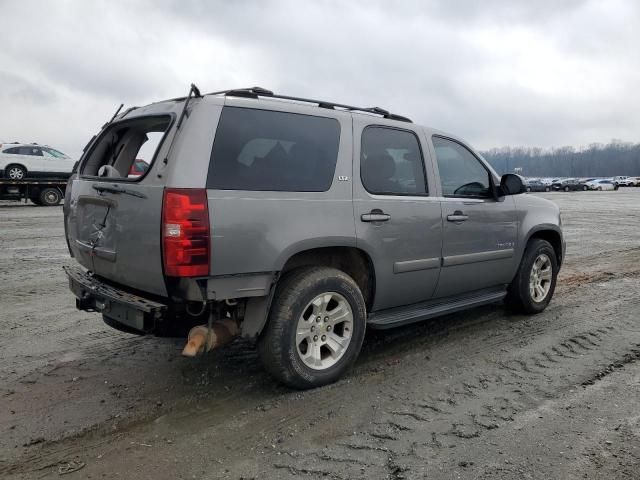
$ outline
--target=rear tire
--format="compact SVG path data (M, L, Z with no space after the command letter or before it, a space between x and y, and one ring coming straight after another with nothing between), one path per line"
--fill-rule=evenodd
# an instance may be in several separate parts
M40 204L46 206L54 206L58 205L62 197L62 196L59 190L55 188L46 188L41 191L39 196Z
M366 326L366 308L362 294L354 280L342 271L326 267L304 267L290 272L278 283L267 325L259 340L258 351L265 369L278 380L288 386L299 389L312 388L332 383L339 379L356 360L363 342Z
M27 175L27 171L24 166L15 164L10 164L5 169L5 177L11 180L23 180Z
M559 268L555 251L550 243L545 240L537 238L529 241L526 248L518 271L508 290L506 303L512 310L528 314L536 314L541 312L547 307L554 293Z
M564 189L565 192L569 192L570 188L567 186L565 186Z
M545 192L550 192L550 188L548 187L546 187L545 190Z

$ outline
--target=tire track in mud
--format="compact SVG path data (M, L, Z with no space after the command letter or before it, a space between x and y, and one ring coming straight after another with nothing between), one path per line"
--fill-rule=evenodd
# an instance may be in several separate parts
M448 378L431 386L440 394L429 394L421 399L419 391L410 391L401 402L396 398L393 407L385 405L379 418L370 426L343 439L338 446L325 446L319 453L288 455L281 455L274 467L300 475L336 478L393 478L399 471L402 478L421 478L428 473L427 462L436 458L445 450L454 450L466 442L481 442L485 432L502 428L514 420L517 415L533 408L564 390L581 385L590 385L616 368L640 358L640 331L637 318L631 312L640 312L640 302L628 297L623 312L619 301L608 302L613 308L610 318L618 316L620 320L613 325L605 325L586 329L569 336L562 337L551 344L523 354L496 361L494 368L480 375L462 375L449 384ZM352 462L352 468L345 470L344 462ZM345 456L345 450L354 454Z
M378 374L378 363L385 353L374 353L351 377L323 389L292 394L283 398L284 390L274 387L264 415L237 416L232 422L239 433L224 444L230 451L241 451L257 443L276 443L277 448L264 454L273 459L271 466L279 476L298 476L340 478L412 477L423 471L425 462L440 457L443 451L454 451L466 442L481 441L485 432L506 427L519 414L567 388L580 384L602 366L616 361L640 346L637 321L628 306L637 307L640 302L625 295L626 302L619 302L619 296L601 304L611 312L606 321L613 324L600 324L590 307L574 307L562 315L564 325L555 325L545 335L536 320L515 318L506 330L500 326L506 321L497 314L488 314L487 319L498 324L484 332L485 322L472 321L466 326L458 325L434 338L420 338L407 345L408 353L384 372L386 380L398 386L381 395L375 385L367 385L367 376ZM340 434L331 440L332 445L315 448L290 448L285 433L291 427L299 426L298 434L305 436L332 411L352 399L344 394L352 381L362 388L356 393L364 397L378 395L380 399L368 405L374 412L367 423L366 414L352 434ZM0 473L18 473L52 464L86 450L87 444L75 449L64 442L45 445L44 451L34 451L17 463L0 469ZM427 377L420 376L425 344L435 372ZM254 353L240 346L228 351L229 359L251 359ZM111 348L108 334L96 332L86 336ZM459 337L469 337L470 331L478 335L475 349L469 350ZM188 413L182 412L187 431L195 423L208 421L206 416L194 421ZM451 368L466 352L473 358L473 369L464 363ZM622 280L607 283L603 297L617 288ZM514 339L521 340L521 347L511 350ZM636 279L630 294L640 289L640 282ZM572 325L573 318L582 318L582 325ZM344 422L348 421L338 408L337 416ZM276 435L285 437L283 444L277 444ZM130 349L132 345L119 346L114 350ZM548 316L555 319L557 314L550 310ZM547 336L555 339L546 345ZM276 416L268 411L283 412Z

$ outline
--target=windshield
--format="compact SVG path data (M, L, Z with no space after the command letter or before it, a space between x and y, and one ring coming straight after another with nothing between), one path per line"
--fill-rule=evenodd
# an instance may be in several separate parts
M57 158L69 158L68 156L61 152L49 147L42 147L42 150L47 153Z

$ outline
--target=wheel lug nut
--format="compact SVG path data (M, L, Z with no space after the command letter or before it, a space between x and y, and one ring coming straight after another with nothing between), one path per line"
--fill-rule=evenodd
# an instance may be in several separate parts
M324 334L321 338L322 341L325 341L326 340L326 336Z
M327 316L328 317L324 317L324 321L327 322L329 321L329 317Z
M326 331L331 331L331 325L328 325L326 329L328 330Z
M318 323L321 321L321 317L317 317L316 320L317 324Z
M317 341L318 340L318 336L316 334L313 338L314 341Z
M314 330L315 332L315 326L311 326L310 330L313 332Z

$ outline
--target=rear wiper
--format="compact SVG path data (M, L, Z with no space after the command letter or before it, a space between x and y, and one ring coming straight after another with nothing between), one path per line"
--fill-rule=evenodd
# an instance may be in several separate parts
M191 99L193 95L197 98L202 96L197 86L192 83L190 89L188 96L187 96L184 104L183 109L176 125L176 129L179 129L185 116L189 116L187 109Z
M125 194L140 198L147 198L147 196L140 192L120 187L116 185L93 184L92 187L95 190L101 193L106 192L117 194Z

